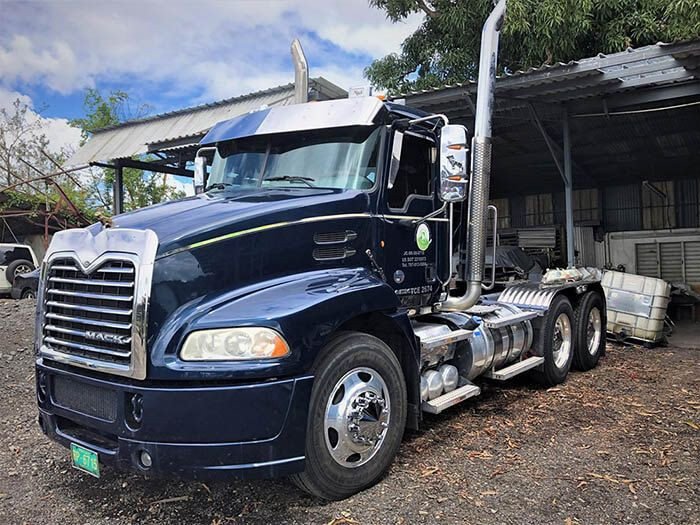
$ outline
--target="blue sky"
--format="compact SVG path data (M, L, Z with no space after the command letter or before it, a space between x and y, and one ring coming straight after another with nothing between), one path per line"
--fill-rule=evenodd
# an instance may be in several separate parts
M147 103L152 114L221 99L289 82L294 78L288 46L294 37L300 38L310 64L310 76L323 76L344 88L366 84L361 72L373 59L399 50L401 41L421 23L421 16L415 15L402 24L393 24L364 0L255 0L186 2L174 0L163 2L88 1L20 2L0 0L3 14L0 24L0 108L19 96L45 118L50 128L49 138L56 143L75 144L78 135L66 125L66 120L81 115L85 88L95 87L104 92L119 89L128 92L136 105Z

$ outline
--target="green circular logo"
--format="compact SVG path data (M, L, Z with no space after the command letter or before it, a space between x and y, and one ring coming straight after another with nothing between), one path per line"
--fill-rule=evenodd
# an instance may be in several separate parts
M418 227L416 231L416 243L418 247L421 251L426 251L432 242L431 235L429 227L425 223L421 223Z

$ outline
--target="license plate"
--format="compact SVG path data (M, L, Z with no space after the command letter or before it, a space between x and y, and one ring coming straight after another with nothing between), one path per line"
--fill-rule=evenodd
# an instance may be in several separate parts
M100 471L98 457L97 453L74 443L71 443L71 449L72 463L73 467L98 478L100 477Z

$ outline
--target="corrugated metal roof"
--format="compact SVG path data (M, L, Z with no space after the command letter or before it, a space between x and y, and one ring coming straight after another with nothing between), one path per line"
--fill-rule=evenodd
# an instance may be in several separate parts
M499 76L496 83L496 96L510 100L510 104L499 104L503 110L514 101L524 101L542 99L548 102L562 102L595 97L642 87L678 83L697 79L700 63L700 40L669 44L660 43L607 55L603 54L579 60L542 66ZM470 81L400 95L394 98L405 98L408 105L431 111L436 106L452 103L476 92L476 82Z
M69 160L66 165L73 166L92 162L128 158L159 149L156 145L169 149L165 143L177 142L177 147L182 147L189 137L194 144L215 124L266 105L271 107L292 104L294 96L294 83L280 86L212 103L161 114L124 123L117 126L96 130L89 139ZM345 91L321 77L309 81L310 88L316 91L320 99L332 99L347 96Z

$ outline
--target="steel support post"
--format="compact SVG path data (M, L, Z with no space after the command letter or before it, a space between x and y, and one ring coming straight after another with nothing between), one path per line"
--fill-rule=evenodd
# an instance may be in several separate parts
M572 166L571 144L570 140L569 117L566 107L563 112L563 145L564 167L565 203L566 227L567 259L568 266L574 266L575 262L574 231L573 202L573 189Z
M113 215L117 215L123 213L124 203L123 172L123 166L119 162L115 162L115 170L113 188Z

